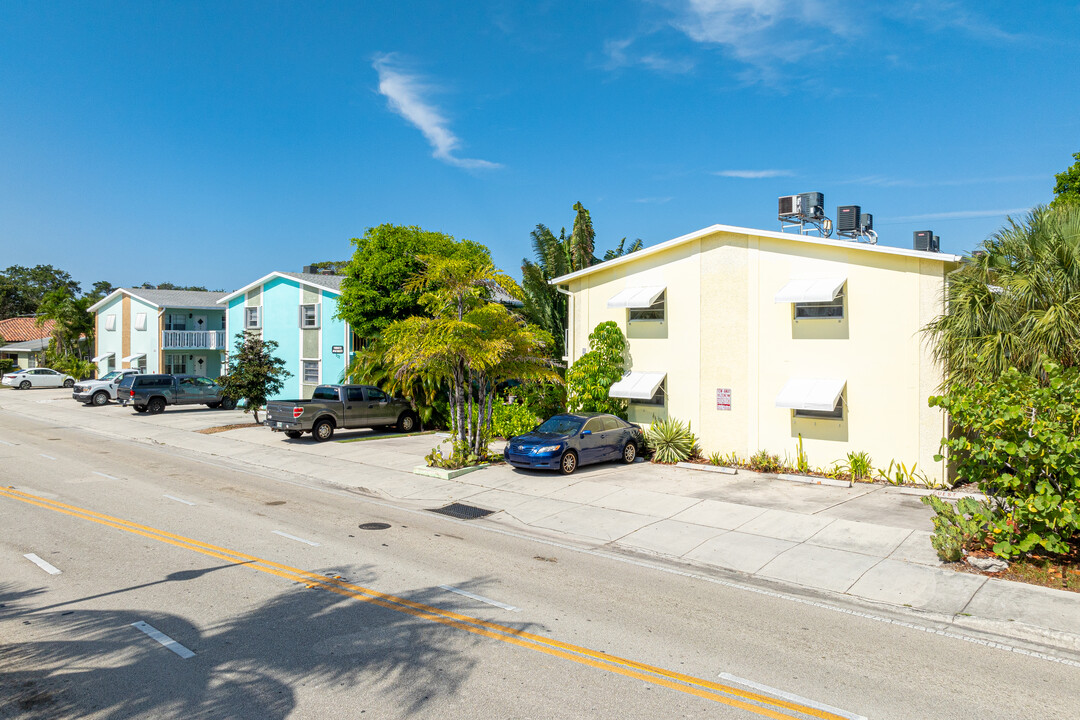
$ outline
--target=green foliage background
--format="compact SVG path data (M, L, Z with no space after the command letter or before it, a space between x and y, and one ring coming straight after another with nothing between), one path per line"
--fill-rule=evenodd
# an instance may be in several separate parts
M610 387L624 376L625 368L626 338L615 321L607 321L597 325L589 336L589 351L583 354L567 371L567 406L571 412L601 412L615 414L625 420L627 416L627 402L622 399L609 397Z

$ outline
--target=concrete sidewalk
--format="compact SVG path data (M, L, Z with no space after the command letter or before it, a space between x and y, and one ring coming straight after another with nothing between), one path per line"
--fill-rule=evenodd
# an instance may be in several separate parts
M481 521L590 548L606 548L726 570L742 576L918 612L925 621L974 629L1080 653L1080 595L941 568L930 542L931 512L914 497L880 484L841 488L793 483L746 471L734 476L643 463L587 466L570 476L516 470L501 464L448 481L415 475L411 471L441 438L431 435L405 437L360 431L338 433L338 442L316 443L308 439L290 440L257 425L210 435L193 432L207 427L252 421L240 412L176 409L157 416L139 415L119 407L83 408L66 395L52 391L0 392L0 410L81 427L101 434L166 445L206 456L218 456L256 468L286 472L353 489L417 508L432 508L459 501L497 512Z

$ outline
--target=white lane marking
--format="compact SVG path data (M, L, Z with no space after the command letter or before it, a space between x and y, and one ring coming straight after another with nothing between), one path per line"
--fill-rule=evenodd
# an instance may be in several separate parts
M56 575L61 574L62 571L33 553L30 553L23 556L51 575Z
M115 477L98 471L93 471L92 470L93 474L101 476L108 479L114 480L118 480L119 479Z
M274 534L307 544L313 546L319 546L320 544L316 542L304 539L290 534L275 530L276 531L272 531Z
M852 713L790 693L726 673L719 673L720 678L726 681L752 688L775 697L786 700L852 720L868 720L865 716Z
M57 459L54 457L43 453L39 453L40 456L49 460L51 460L55 461Z
M142 621L130 624L150 637L182 658L186 659L196 655L192 651L150 625Z
M439 588L451 592L456 593L475 600L513 612L520 612L521 608L510 605L481 596L455 587L440 584Z
M172 500L191 506L197 505L196 503L176 497L168 494L164 494L163 497Z
M10 446L14 446L16 444L0 440L0 445Z

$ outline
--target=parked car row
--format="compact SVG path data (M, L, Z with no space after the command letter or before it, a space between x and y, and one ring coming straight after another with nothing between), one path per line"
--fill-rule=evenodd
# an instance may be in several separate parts
M504 450L504 460L514 467L530 469L548 469L571 475L581 465L616 460L632 464L645 447L644 433L640 427L610 414L566 414L553 416L529 432L509 439ZM190 375L146 374L137 369L125 369L111 372L98 379L75 382L72 377L47 368L36 368L3 375L2 384L20 389L36 387L72 387L72 398L86 404L101 406L112 400L125 407L129 405L137 412L155 414L163 412L167 406L203 404L210 408L234 409L237 402L222 396L222 387L209 378ZM319 385L310 399L268 401L266 425L273 431L295 439L309 432L315 441L324 442L332 438L336 430L376 427L395 427L402 432L411 432L420 422L408 400L389 396L377 387L366 385Z

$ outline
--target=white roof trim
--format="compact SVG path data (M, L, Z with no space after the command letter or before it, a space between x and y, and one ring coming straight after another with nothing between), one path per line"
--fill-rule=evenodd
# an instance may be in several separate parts
M337 296L341 296L341 290L296 278L279 271L274 271L261 278L233 292L226 295L218 300L216 304L227 304L231 299L244 294L249 290L257 286L260 286L272 279L278 277L311 287L315 287L332 293Z
M118 288L107 295L88 309L88 312L95 312L101 307L106 304L119 294L126 294L156 308L162 307L155 303L133 293L129 290L124 288Z
M97 363L107 358L115 356L115 352L110 351L101 355L92 358L92 362Z
M629 372L623 378L612 385L609 391L609 397L637 400L648 400L652 398L666 377L666 372Z
M132 361L137 360L146 356L146 353L138 353L128 356L122 358L122 362L126 362L130 363Z
M774 401L776 407L827 412L834 410L846 384L846 380L831 378L826 379L818 378L790 378Z
M791 242L910 257L956 263L962 262L961 256L944 253L926 252L903 248L807 236L719 224L715 224L702 229L617 258L594 265L550 280L549 284L563 284L571 280L596 272L625 264L716 233L722 232L786 240Z
M607 301L607 308L631 308L636 309L647 308L654 304L662 293L667 289L663 286L649 286L645 287L629 287L616 294Z
M835 299L846 281L846 277L833 277L829 278L814 278L792 279L774 296L774 302L781 303L827 302Z

